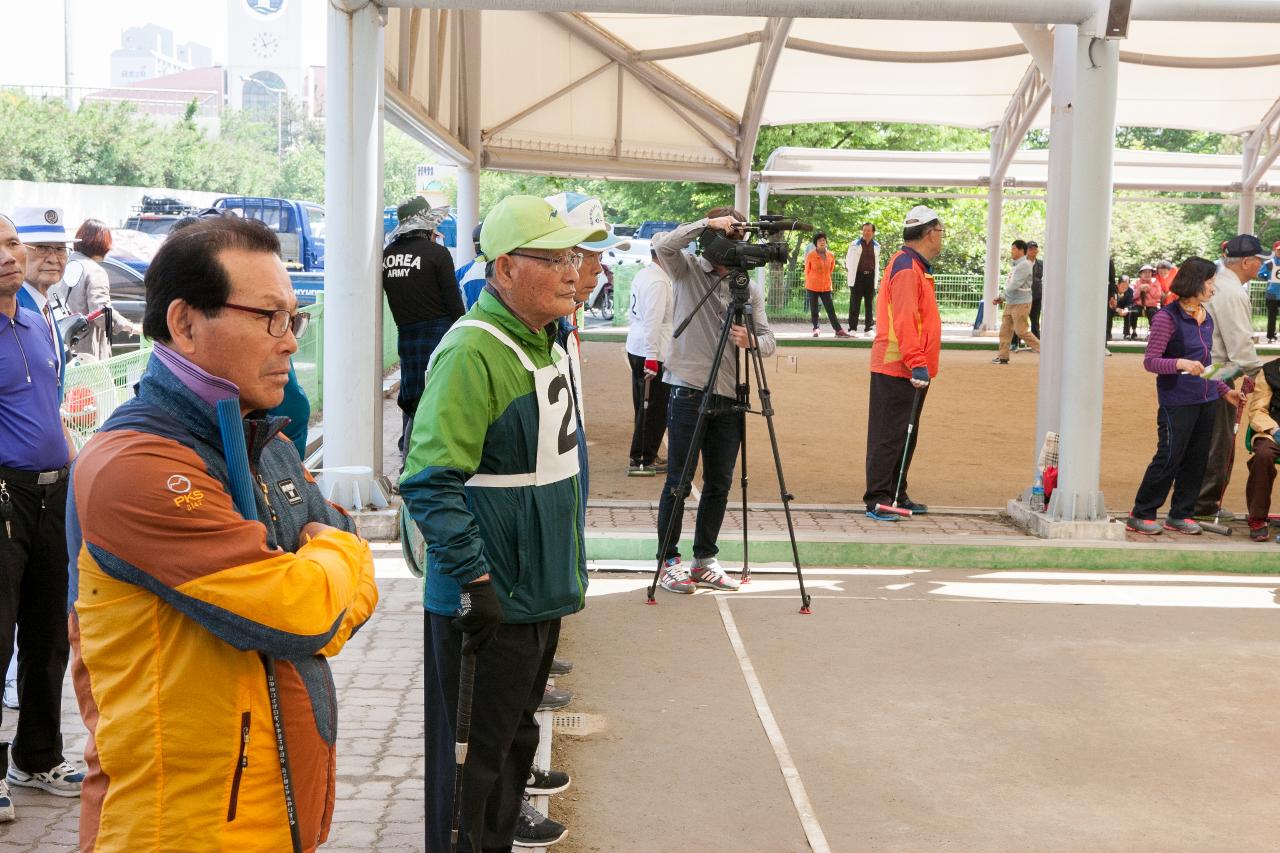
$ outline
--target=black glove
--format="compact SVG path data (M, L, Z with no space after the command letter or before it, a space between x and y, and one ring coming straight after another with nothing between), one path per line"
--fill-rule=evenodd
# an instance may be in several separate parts
M463 655L477 653L489 643L504 620L502 609L496 591L488 580L470 583L462 587L461 603L457 617L451 621L453 626L465 634L462 650Z

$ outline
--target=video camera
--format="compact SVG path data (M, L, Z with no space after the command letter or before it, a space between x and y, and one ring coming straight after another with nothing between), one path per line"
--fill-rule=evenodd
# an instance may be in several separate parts
M788 251L785 241L770 239L766 242L753 242L749 240L733 240L719 230L707 228L699 238L699 244L702 256L713 264L733 269L748 270L774 263L781 264L787 259ZM742 223L739 227L746 231L758 233L761 237L772 238L787 231L813 231L809 223L777 216L765 215L759 221Z

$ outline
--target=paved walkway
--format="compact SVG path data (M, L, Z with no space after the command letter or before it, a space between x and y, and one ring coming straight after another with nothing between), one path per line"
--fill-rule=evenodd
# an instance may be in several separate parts
M339 728L336 808L326 853L418 853L424 849L422 623L419 582L403 573L398 546L374 545L381 599L374 616L331 663L338 692ZM78 850L79 799L62 799L33 789L13 788L17 821L0 825L0 850L4 853L59 853ZM69 677L64 683L62 725L68 760L81 763L87 732L82 724ZM17 714L6 709L0 739L12 739Z

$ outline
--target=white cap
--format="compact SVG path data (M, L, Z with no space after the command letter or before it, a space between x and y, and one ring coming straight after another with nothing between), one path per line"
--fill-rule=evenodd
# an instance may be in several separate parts
M574 192L563 192L544 198L570 227L604 228L608 233L604 240L580 243L577 247L595 252L602 252L612 249L623 252L630 248L630 241L616 236L612 232L612 227L605 219L601 202L597 198Z
M904 222L904 228L911 228L937 220L940 218L936 212L927 206L921 205L917 205L911 209Z
M73 238L66 230L63 219L63 209L53 207L28 207L15 208L11 217L19 238L22 242L30 244L66 244L72 242Z

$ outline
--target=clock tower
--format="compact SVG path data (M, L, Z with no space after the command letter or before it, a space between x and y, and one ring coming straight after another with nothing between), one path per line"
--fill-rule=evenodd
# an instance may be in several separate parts
M278 93L284 91L284 98L307 105L309 113L312 100L310 89L312 76L303 59L303 7L306 0L225 0L228 4L228 49L227 72L228 101L231 108L268 111L274 116Z

